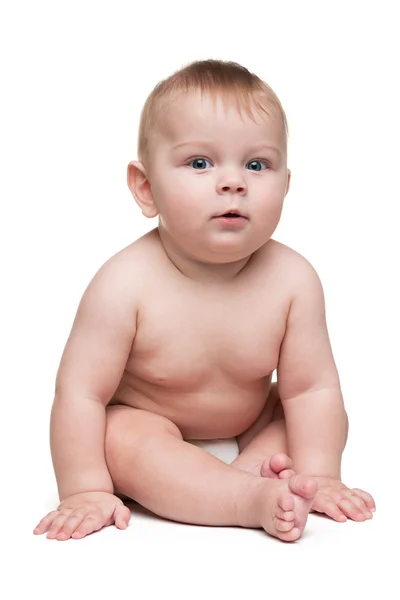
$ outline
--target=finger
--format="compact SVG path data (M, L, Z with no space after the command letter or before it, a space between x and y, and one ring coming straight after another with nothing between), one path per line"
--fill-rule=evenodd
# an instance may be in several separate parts
M373 497L368 493L362 490L357 488L354 488L350 490L354 493L355 493L361 497L365 502L368 508L371 512L375 512L376 510L376 506Z
M49 512L43 519L42 518L34 530L33 533L37 535L42 534L45 532L52 523L54 519L58 514L57 510Z
M338 500L337 504L344 514L353 520L358 521L365 521L366 517L363 512L359 510L351 500L345 497L339 500Z
M128 526L131 516L131 512L127 506L123 505L119 507L118 507L115 512L115 524L117 528L122 529L126 529Z
M104 524L103 520L90 516L86 516L84 520L71 536L74 539L79 539L88 535L94 531L96 531L102 528Z
M315 497L311 508L316 511L319 512L325 512L324 507L325 507L325 503L329 500L328 496L322 492L318 492Z
M62 528L69 515L58 513L58 514L53 521L53 522L48 532L46 537L49 539L54 539L59 532Z
M338 505L333 500L326 496L326 497L322 496L322 498L319 498L318 501L313 503L312 508L318 512L324 513L336 521L341 522L346 522L347 518Z
M351 491L348 495L348 499L353 502L354 505L365 515L367 519L371 519L372 517L372 513L366 505L365 501L361 497L356 494L352 492Z
M85 518L87 514L71 514L66 520L62 528L56 536L56 539L62 541L68 540L72 535L75 530L77 530Z

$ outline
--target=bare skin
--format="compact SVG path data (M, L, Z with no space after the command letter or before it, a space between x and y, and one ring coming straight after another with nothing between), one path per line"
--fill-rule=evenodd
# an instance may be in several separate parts
M196 91L170 104L167 128L157 130L150 139L151 164L129 163L128 184L145 217L159 216L159 226L111 258L94 277L82 299L59 368L51 420L52 455L61 504L41 521L35 531L59 540L82 537L114 522L119 529L128 526L129 514L120 497L132 498L161 516L182 522L264 528L270 535L292 542L302 535L310 509L324 512L337 520L370 518L374 500L363 490L350 490L341 481L340 466L347 435L347 419L326 326L322 288L316 273L301 255L270 238L278 223L290 180L281 121L263 116L250 119ZM237 437L240 455L230 466L187 441ZM239 207L245 214L234 224L216 217ZM277 370L278 386L270 386L273 371Z
M156 229L135 248L156 267L148 279L148 292L142 299L143 312L138 319L139 326L125 372L108 409L106 455L108 467L114 482L118 481L117 495L137 499L141 492L134 489L125 474L138 471L122 441L127 421L126 415L117 425L114 419L110 425L110 412L112 405L123 405L161 415L171 423L179 440L229 438L246 431L263 411L271 385L271 373L275 368L289 300L283 290L273 296L268 291L268 282L258 300L259 311L250 313L243 310L241 295L245 288L257 287L257 279L267 274L266 264L270 263L270 278L274 277L280 261L288 261L290 250L272 240L260 251L253 255L251 264L243 272L242 281L223 293L223 288L212 288L201 293L201 289L179 275L166 258ZM257 491L266 495L261 514L257 514L259 502L255 501L257 516L251 517L248 505L245 510L251 523L286 541L297 539L303 531L317 487L313 478L302 478L300 486L292 471L292 480L267 482L264 489L255 481ZM198 464L192 468L204 480L213 466L222 472L231 468L201 450L179 443L176 451L178 455L201 454L205 464L202 470ZM181 505L177 513L167 511L163 516L184 520ZM219 340L219 345L206 354L207 338ZM140 503L160 514L160 508L141 498ZM185 507L199 504L198 490L195 498L185 500ZM174 465L178 460L170 449L168 456ZM278 463L275 472L284 472L285 456L282 465ZM258 327L263 330L263 335L254 343ZM194 513L188 517L188 522L198 522ZM163 304L159 304L159 291L163 289ZM236 314L242 314L239 331ZM204 522L211 525L212 518L208 516ZM204 492L209 497L209 485ZM110 431L116 427L115 437ZM228 516L228 524L235 524ZM172 334L179 330L179 337ZM164 470L171 473L171 466ZM239 363L243 369L238 373ZM216 307L210 311L210 304Z
M298 255L273 239L253 256L242 277L225 295L218 288L205 292L178 274L165 255L156 229L123 251L136 265L151 262L153 270L140 269L142 292L136 336L120 383L107 410L106 460L114 485L114 496L110 494L110 506L120 520L122 507L117 498L133 498L161 516L179 521L212 525L242 525L248 527L263 527L268 533L285 541L294 541L303 533L310 508L317 510L315 503L317 488L316 478L295 475L291 460L287 455L287 445L276 385L271 385L271 372L276 368L290 297L290 269L295 267ZM71 515L79 497L62 501L56 522L52 512L42 521L36 532L41 533L49 528L48 537L59 540L82 537L97 528L93 522L76 529L76 515ZM235 435L241 455L230 465L226 465L200 448L187 444L183 440L229 438ZM187 494L183 502L180 476L187 482L191 474L194 481L204 481L204 507L210 500L210 489L219 490L214 504L225 507L221 514L212 506L202 514L197 513L202 497L197 487L194 495ZM168 503L149 487L138 489L137 484L146 479L145 472L165 488L170 485L172 499L179 492L181 501ZM359 508L353 504L346 514L357 520L369 519L373 501L363 492L365 501ZM255 310L247 311L243 305L243 291L253 288L261 291L251 300ZM336 504L322 511L339 520L346 519ZM279 289L271 283L282 273L288 274ZM147 459L154 454L155 439L161 448L154 461ZM136 447L140 447L143 463L139 465ZM222 489L219 483L230 477L232 481ZM141 414L140 426L135 426L135 413ZM232 507L227 505L227 497L235 499ZM160 455L169 461L164 465L160 460ZM179 461L189 466L186 473ZM154 423L155 414L162 422ZM152 445L146 453L146 444ZM159 302L161 289L163 302Z
M166 418L142 410L120 405L108 408L106 444L107 463L115 485L115 495L124 498L132 498L153 512L165 518L182 522L213 526L239 526L251 528L264 528L266 532L285 541L293 541L299 538L305 527L309 511L317 489L317 484L313 478L287 471L284 479L277 476L284 471L286 455L278 455L271 463L271 468L275 469L276 478L262 478L233 468L202 449L186 442L177 427Z
M290 270L296 268L297 253L272 239L271 241L252 257L252 261L243 272L243 279L234 292L229 291L229 300L220 296L217 288L214 298L216 309L210 310L211 298L198 296L199 290L182 279L182 286L171 286L171 280L177 285L180 278L175 279L162 250L159 256L159 269L153 274L149 295L142 300L148 315L142 315L143 331L138 330L127 369L110 405L121 404L157 413L170 420L178 427L183 439L208 439L237 437L240 455L231 465L255 475L272 478L286 478L294 475L289 458L283 412L276 385L271 383L271 372L277 368L277 360L290 297ZM338 521L345 521L349 517L355 520L371 519L374 506L372 497L361 490L351 490L341 485L340 501L347 510L343 511L323 490L330 484L330 478L317 478L322 488L312 506L313 510L324 512ZM252 288L264 290L256 303L260 308L248 313L241 304L241 290ZM220 340L220 346L213 350L220 359L216 362L210 353L204 355L203 347L196 346L196 341L208 338ZM143 243L143 251L148 255L150 242L158 257L159 239L155 229ZM281 288L272 285L272 280L283 272L288 275ZM163 303L161 313L154 281L163 291ZM275 470L270 465L271 457L280 452L274 459ZM347 425L343 435L343 450L347 437ZM181 331L180 336L173 336L172 331ZM234 316L240 314L240 321ZM265 282L261 285L260 276Z
M288 444L284 412L280 401L276 383L272 384L269 396L263 411L255 423L245 432L237 438L240 455L230 464L235 467L258 476L269 478L287 478L293 476L292 461L287 455L288 449ZM364 521L371 518L376 509L374 500L370 494L358 488L350 489L331 478L316 476L319 490L312 504L311 511L325 514L338 522L346 522L348 517L356 521ZM347 423L343 448L347 440L348 428Z

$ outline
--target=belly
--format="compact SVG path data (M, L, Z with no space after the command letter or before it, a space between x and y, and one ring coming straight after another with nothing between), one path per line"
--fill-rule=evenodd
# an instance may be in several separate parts
M234 437L249 428L257 418L265 405L271 382L271 375L278 363L279 351L285 327L285 314L280 310L256 306L253 299L249 299L246 291L246 300L255 306L252 311L244 310L242 294L230 297L201 299L174 295L174 302L168 303L168 297L159 302L160 294L147 294L145 307L139 313L136 337L120 384L115 394L115 401L137 408L154 412L171 420L178 426L185 439L217 439Z
M185 439L221 439L234 437L242 433L252 425L261 412L265 404L271 384L271 375L250 384L239 386L228 381L214 381L195 389L169 389L134 377L130 374L125 374L110 404L123 404L158 414L169 419L177 425Z

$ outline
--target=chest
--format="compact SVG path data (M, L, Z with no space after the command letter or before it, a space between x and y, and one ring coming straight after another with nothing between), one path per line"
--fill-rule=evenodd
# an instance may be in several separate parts
M130 359L127 366L131 373L156 385L179 389L188 389L229 380L234 385L244 385L263 379L276 368L281 344L285 329L288 303L278 295L236 293L222 296L205 296L182 293L150 294L139 311L137 332Z

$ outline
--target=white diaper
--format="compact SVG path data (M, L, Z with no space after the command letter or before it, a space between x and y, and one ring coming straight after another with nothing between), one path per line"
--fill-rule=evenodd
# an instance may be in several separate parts
M186 440L187 442L199 447L205 450L211 454L215 456L224 462L229 464L238 456L239 452L237 442L235 438L230 438L226 439L206 440Z

